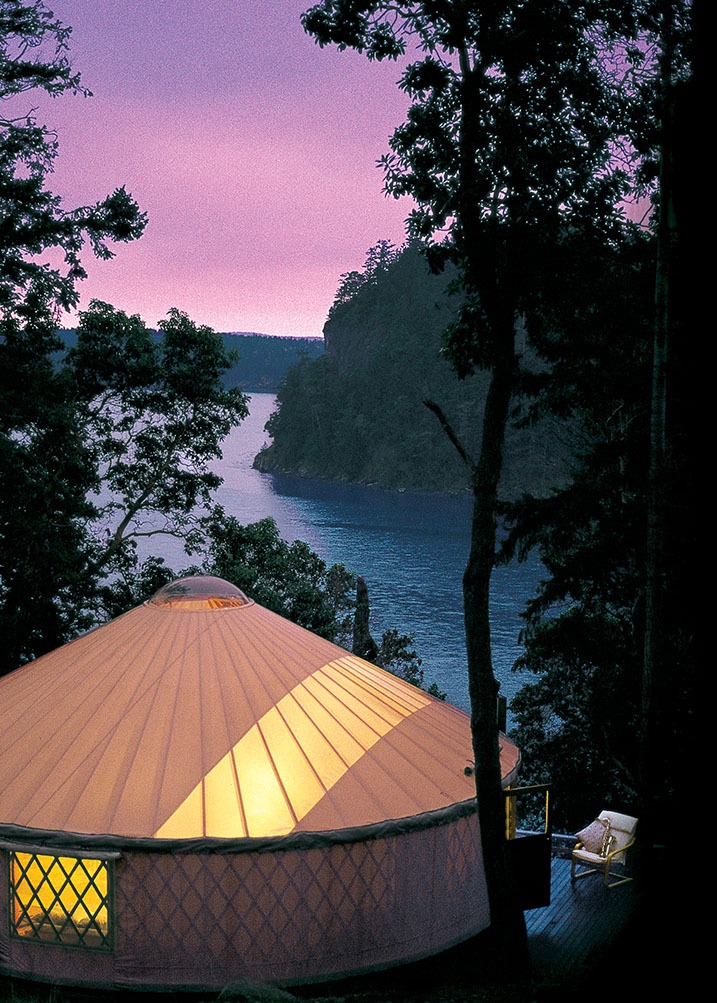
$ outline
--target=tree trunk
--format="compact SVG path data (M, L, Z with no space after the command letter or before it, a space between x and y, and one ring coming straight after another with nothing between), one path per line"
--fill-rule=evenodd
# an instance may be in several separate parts
M529 953L524 915L517 898L505 831L505 798L502 787L497 709L498 685L493 671L490 626L490 588L496 546L498 486L502 469L504 439L512 390L514 359L514 333L512 323L500 333L501 347L492 370L484 415L481 453L472 475L473 505L470 552L463 579L465 629L478 812L491 918L491 955L498 974L520 980L529 976Z
M496 548L498 488L503 465L503 452L515 371L515 313L510 284L510 249L499 241L495 224L491 240L486 240L480 211L475 166L475 152L483 140L481 117L481 67L473 67L466 49L459 51L463 87L462 92L460 144L460 210L466 286L478 293L486 324L486 332L493 343L489 385L483 419L479 461L471 467L473 502L470 551L463 578L464 608L468 677L478 813L491 919L491 956L496 975L505 979L508 973L516 981L527 980L531 971L524 914L518 901L505 831L505 798L502 787L497 710L498 685L493 671L490 623L490 588Z
M357 576L356 601L353 635L352 652L356 655L371 662L375 662L379 649L370 632L369 620L370 616L368 591L365 579L361 576Z
M662 691L660 657L661 644L666 430L668 336L671 316L670 300L671 266L674 238L673 171L673 107L674 101L672 75L673 48L672 5L668 2L663 4L660 80L662 89L661 122L660 204L657 231L657 254L653 335L652 379L647 497L647 522L645 588L645 627L644 631L640 736L639 792L641 824L647 847L654 842L660 779L653 775L653 747L656 740L657 719L662 715L655 695Z

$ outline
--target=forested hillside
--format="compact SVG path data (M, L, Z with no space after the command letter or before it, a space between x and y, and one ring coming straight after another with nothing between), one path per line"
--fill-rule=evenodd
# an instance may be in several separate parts
M365 273L346 275L324 329L326 351L322 357L293 367L278 394L278 410L268 425L274 441L254 460L257 469L376 485L389 489L460 492L469 486L466 468L435 416L423 403L427 398L437 402L469 451L477 453L486 383L483 373L459 381L441 355L441 335L450 319L454 301L448 293L450 275L432 275L419 251L410 247L388 254L368 254L371 265ZM528 490L542 495L563 479L567 452L565 429L544 423L536 427L510 431L502 489L508 499Z
M226 349L238 351L238 361L223 377L225 385L239 387L245 391L275 392L281 384L291 366L303 359L312 360L324 353L324 343L322 338L284 337L245 333L221 333Z
M316 359L324 352L324 341L320 338L270 336L256 333L243 333L228 332L219 334L227 351L237 353L237 362L221 377L225 387L238 387L246 392L275 392L281 384L290 367L302 359ZM68 348L76 342L75 329L68 329L61 332L64 343ZM155 332L157 337L161 337L160 332Z

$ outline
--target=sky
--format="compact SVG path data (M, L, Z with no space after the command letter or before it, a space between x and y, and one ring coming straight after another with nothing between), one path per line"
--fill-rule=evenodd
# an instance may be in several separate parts
M401 68L395 63L374 63L354 52L319 47L303 30L299 19L312 0L57 0L47 5L71 28L70 59L93 97L66 95L34 102L38 120L57 130L59 153L48 187L70 208L93 203L123 185L149 216L145 234L135 243L114 245L115 257L106 263L85 255L88 278L80 283L80 311L97 298L154 326L174 307L219 332L235 331L284 336L320 337L342 274L363 267L367 250L381 239L402 245L410 204L384 195L379 157L388 152L391 133L404 119L408 101L397 86ZM73 326L73 314L62 325Z

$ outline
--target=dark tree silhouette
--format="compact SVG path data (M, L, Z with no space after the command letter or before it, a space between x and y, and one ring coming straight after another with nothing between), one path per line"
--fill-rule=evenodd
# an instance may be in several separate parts
M464 576L464 608L477 794L497 970L510 966L518 978L529 973L524 917L517 901L505 839L496 714L497 684L492 670L489 607L490 580L495 560L498 491L506 430L518 374L517 329L539 307L540 287L535 265L570 232L586 230L607 240L621 234L624 222L617 206L629 182L612 157L624 134L622 92L605 70L603 56L635 33L633 4L464 2L455 0L397 3L326 0L304 13L303 24L320 44L355 49L373 59L419 57L404 69L401 86L411 98L407 121L392 134L390 154L383 158L387 193L411 196L416 203L407 220L409 237L426 242L429 261L439 271L449 260L457 269L458 315L445 337L445 351L461 378L484 368L490 375L477 459L460 444L438 402L430 402L469 468L474 501L471 544Z

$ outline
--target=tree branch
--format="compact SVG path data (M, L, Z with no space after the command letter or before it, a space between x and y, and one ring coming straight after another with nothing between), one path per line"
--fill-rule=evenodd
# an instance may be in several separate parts
M468 468L473 471L475 464L466 451L439 405L430 400L423 400L424 405L436 415L443 429L458 452L461 458Z

